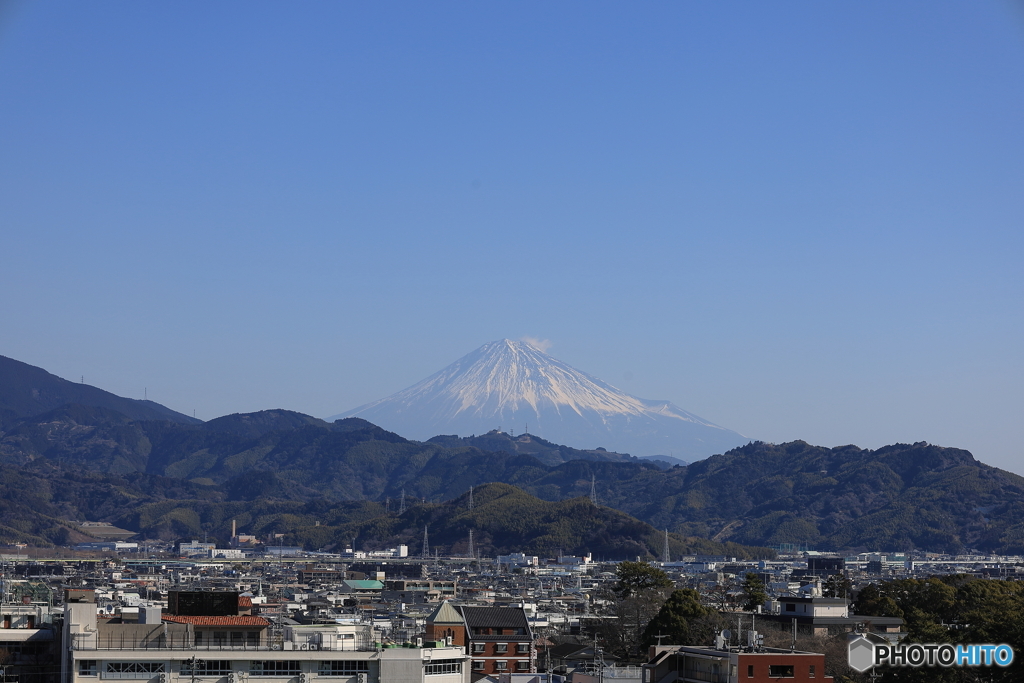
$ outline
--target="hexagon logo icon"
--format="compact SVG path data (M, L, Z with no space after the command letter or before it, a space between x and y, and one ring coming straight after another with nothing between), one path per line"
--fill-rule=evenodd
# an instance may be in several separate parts
M862 636L849 641L848 647L848 663L851 668L859 672L863 672L871 668L874 663L874 644L866 638Z

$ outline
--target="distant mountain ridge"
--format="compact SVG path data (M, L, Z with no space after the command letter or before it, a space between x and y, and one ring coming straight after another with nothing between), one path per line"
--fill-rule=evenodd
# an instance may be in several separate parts
M65 405L72 404L111 409L135 420L165 420L182 423L199 423L197 419L181 414L153 401L124 398L90 385L71 382L56 376L43 369L0 355L0 428L16 423L19 419L42 414Z
M214 506L236 500L259 506L281 500L325 510L341 506L421 501L436 504L464 496L470 487L503 482L549 502L589 496L593 484L600 505L614 508L656 527L688 536L760 546L797 542L821 550L860 548L956 552L971 549L1024 554L1024 478L977 462L967 451L924 444L897 444L872 451L850 446L829 449L798 442L776 445L757 442L691 464L663 470L656 463L598 451L583 451L499 433L464 438L443 435L426 442L411 441L356 417L330 423L282 409L228 417L197 425L132 420L109 409L66 406L20 423L0 436L0 466L22 472L46 472L53 501L68 494L69 482L87 477L116 477L135 482L154 482L146 494L163 500L206 496ZM187 512L192 502L158 502L133 523L104 500L96 504L116 525L134 529L192 529L199 521ZM16 487L0 493L19 514L25 514L23 490Z
M606 451L605 449L583 450L553 443L531 434L522 434L515 436L496 430L484 434L461 438L454 435L441 435L430 438L426 443L439 444L452 448L471 446L486 451L503 452L511 454L530 455L546 465L553 466L575 460L582 460L600 462L638 462L642 460L629 455Z
M483 345L435 374L398 393L330 418L359 417L411 438L424 440L439 434L456 434L463 436L486 433L500 427L539 435L548 441L585 449L603 448L636 456L669 455L694 460L725 451L750 441L738 433L709 422L666 401L653 401L634 397L523 342L504 339Z
M593 486L600 508L613 508L652 526L691 537L756 546L799 543L821 550L857 549L954 551L975 550L1024 555L1024 478L976 461L968 451L923 443L897 444L869 451L852 446L824 448L797 441L784 444L753 443L680 467L606 451L574 449L526 433L516 436L495 430L468 437L442 436L415 442L358 417L329 422L284 409L229 415L208 422L153 419L149 405L140 420L108 407L70 403L0 426L0 539L45 539L62 544L82 537L70 520L110 521L125 528L163 536L216 530L230 516L259 508L278 521L258 523L281 532L299 513L320 521L331 515L334 531L296 527L294 539L317 547L328 544L330 533L393 538L398 526L380 519L380 509L403 499L412 507L443 505L491 482L507 484L549 503L589 497ZM529 503L542 529L560 508ZM492 537L494 548L507 547L508 538ZM608 548L626 549L620 534ZM104 401L114 395L92 388ZM131 409L140 403L120 398ZM0 397L10 385L0 384Z

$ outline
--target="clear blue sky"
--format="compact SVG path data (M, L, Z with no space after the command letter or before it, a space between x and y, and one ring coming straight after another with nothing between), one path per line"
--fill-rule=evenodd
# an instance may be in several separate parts
M639 397L663 399L757 439L871 446L922 440L969 449L986 462L1024 474L1024 9L1012 2L333 3L0 2L0 353L127 396L148 397L202 418L280 406L324 417L402 389L489 340L529 336L551 339L550 353Z

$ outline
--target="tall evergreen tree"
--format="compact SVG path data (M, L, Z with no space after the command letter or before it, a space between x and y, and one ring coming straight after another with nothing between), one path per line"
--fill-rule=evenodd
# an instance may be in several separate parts
M701 603L699 593L691 588L675 590L661 608L657 615L649 622L643 634L643 642L648 645L659 643L657 636L665 636L662 644L686 645L709 644L717 622L717 612Z
M764 604L767 599L767 592L763 580L756 573L747 573L742 585L745 599L743 609L749 611L756 611L757 607Z

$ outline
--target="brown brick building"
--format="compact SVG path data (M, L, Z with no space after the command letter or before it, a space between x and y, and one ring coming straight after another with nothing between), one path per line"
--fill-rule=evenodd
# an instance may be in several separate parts
M471 659L471 679L476 680L486 675L497 675L503 673L536 673L536 658L533 646L533 635L524 610L520 607L455 606L446 600L428 619L426 626L426 640L446 640L450 638L452 644L465 648Z

